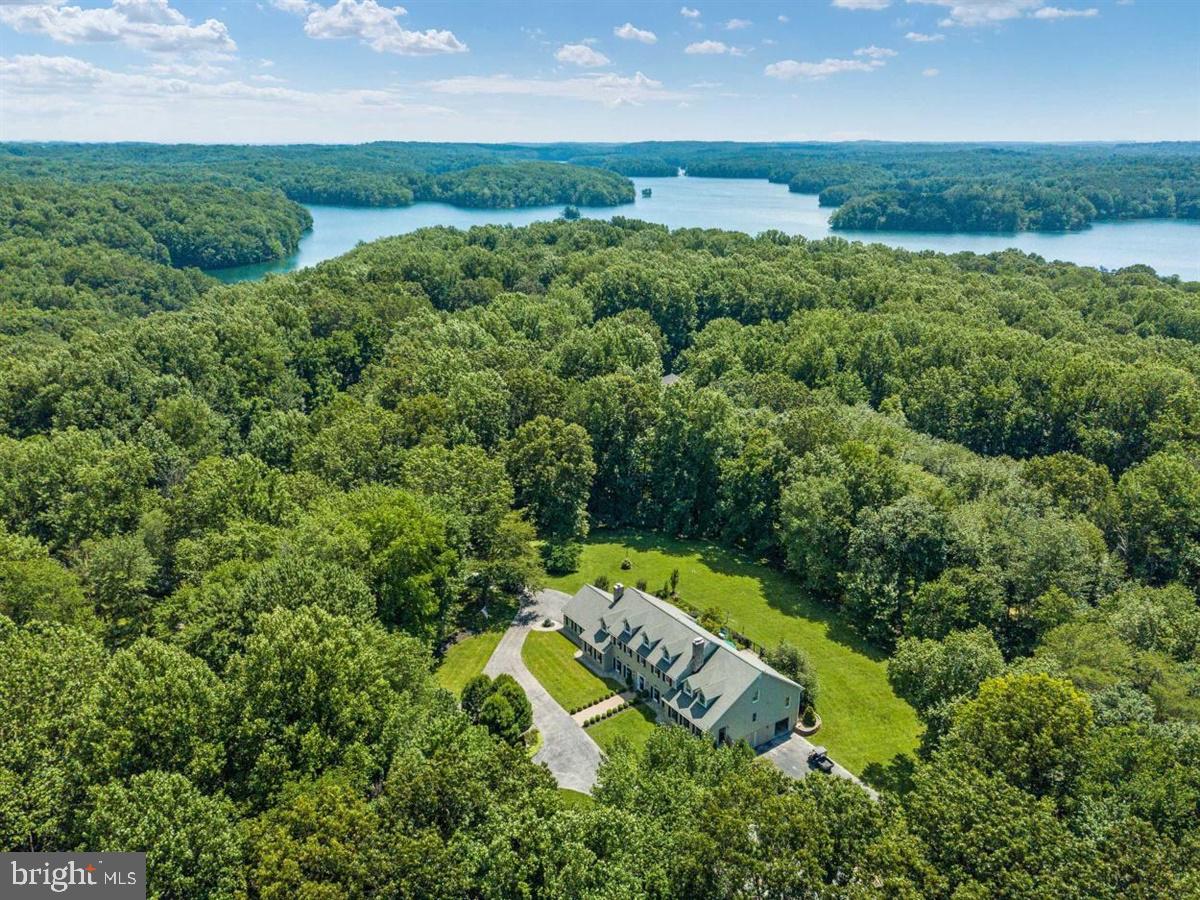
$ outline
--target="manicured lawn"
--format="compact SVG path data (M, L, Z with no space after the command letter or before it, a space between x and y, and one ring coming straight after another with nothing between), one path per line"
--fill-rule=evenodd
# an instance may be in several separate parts
M449 648L434 675L439 684L456 695L460 694L466 683L481 672L501 639L505 629L501 628L469 636L459 641Z
M730 626L768 647L784 639L806 650L818 678L820 694L817 706L824 723L815 740L828 748L837 761L859 775L871 763L887 764L895 755L914 751L922 729L913 709L893 693L887 680L884 654L855 636L834 611L810 599L791 577L706 542L679 541L649 533L599 531L585 544L578 572L550 580L549 586L571 593L603 573L613 583L635 584L645 578L649 592L657 593L674 568L679 570L679 596L698 610L716 606L728 613ZM633 563L631 570L622 571L619 564L626 557Z
M585 810L595 805L596 802L590 795L570 789L563 788L559 788L558 792L561 804L564 808L573 809Z
M618 737L625 737L636 747L641 749L657 726L654 713L642 704L635 704L608 718L587 728L587 732L592 738L606 753L610 752Z
M596 676L574 657L577 647L560 632L531 631L526 637L522 650L522 658L530 671L553 698L567 711L596 702L613 691L623 689L615 680L609 681Z

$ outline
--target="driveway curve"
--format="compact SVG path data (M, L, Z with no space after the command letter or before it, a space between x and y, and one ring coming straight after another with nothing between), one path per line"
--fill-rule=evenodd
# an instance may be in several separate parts
M484 669L485 673L492 677L504 673L513 676L525 691L532 707L534 724L542 734L543 744L533 761L545 764L561 787L591 794L601 757L600 748L561 706L547 692L525 666L521 654L522 646L532 626L547 617L562 622L563 608L570 595L547 588L537 593L530 605L524 606L500 641Z

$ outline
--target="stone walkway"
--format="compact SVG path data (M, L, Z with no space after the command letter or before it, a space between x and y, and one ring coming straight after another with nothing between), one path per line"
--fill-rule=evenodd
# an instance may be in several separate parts
M562 592L547 589L538 593L531 604L522 609L495 649L483 672L491 676L506 673L512 675L524 689L533 709L534 726L542 733L543 744L533 761L545 764L561 787L591 794L601 756L600 749L584 730L548 693L527 669L521 656L521 648L530 629L546 617L562 622L563 606L570 597Z
M573 714L572 719L581 726L592 717L627 704L631 704L635 701L637 694L631 690L607 698Z

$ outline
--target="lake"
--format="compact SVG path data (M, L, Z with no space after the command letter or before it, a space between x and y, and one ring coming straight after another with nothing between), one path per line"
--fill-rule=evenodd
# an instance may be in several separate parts
M632 204L581 209L585 217L606 219L618 214L675 227L719 228L756 234L771 228L813 239L835 236L916 250L991 252L1012 247L1052 259L1112 269L1139 263L1149 265L1161 275L1178 275L1189 280L1200 280L1200 221L1146 220L1097 224L1084 231L1067 233L961 234L911 232L832 232L827 221L832 209L818 207L817 195L791 194L785 186L761 180L682 177L674 178L633 178L638 199ZM314 227L302 240L297 254L273 262L209 271L226 282L249 280L309 266L342 254L360 243L438 225L466 228L487 224L524 225L561 216L563 205L517 209L469 209L428 202L397 208L357 208L311 205ZM652 188L651 198L641 198L642 188Z

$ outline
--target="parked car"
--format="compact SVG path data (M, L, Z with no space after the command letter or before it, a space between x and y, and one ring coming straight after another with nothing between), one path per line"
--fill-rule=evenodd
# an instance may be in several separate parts
M822 747L816 747L808 754L808 762L810 766L819 770L827 774L831 773L833 769L833 762L828 757L826 748Z

